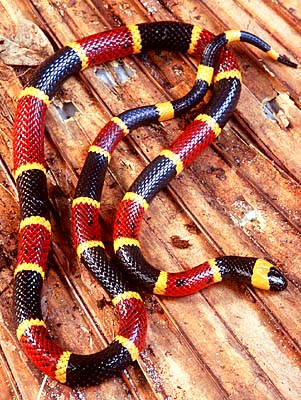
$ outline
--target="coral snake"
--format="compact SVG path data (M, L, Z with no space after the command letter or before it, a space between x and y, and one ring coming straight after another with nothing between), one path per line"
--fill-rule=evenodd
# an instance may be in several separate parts
M206 30L189 24L173 22L157 22L119 27L110 31L95 34L71 43L47 59L37 70L21 93L18 101L14 127L14 172L20 200L20 227L17 263L15 271L14 295L17 324L17 336L24 351L32 362L43 372L59 382L72 386L85 386L97 384L125 368L130 362L137 359L145 344L147 325L146 312L140 296L131 286L124 274L107 255L101 237L98 219L101 192L105 174L112 153L118 142L135 127L172 118L197 105L213 82L213 95L201 114L187 127L174 143L164 150L141 174L124 197L117 215L114 233L114 247L119 258L135 281L135 286L150 287L154 293L175 296L186 295L225 278L242 279L260 288L282 290L286 285L286 279L272 265L263 260L241 257L222 257L210 260L191 270L175 274L159 271L148 264L141 254L138 238L138 234L142 218L151 201L160 189L185 168L216 138L236 107L241 87L241 77L237 63L230 50L223 46L228 42L239 40L255 45L275 60L292 67L298 66L273 50L269 45L250 33L234 30L215 36ZM194 84L190 92L178 100L130 110L112 118L96 138L90 149L79 180L72 206L74 243L79 258L109 293L120 317L119 331L107 348L95 354L79 355L63 349L55 343L48 333L42 317L40 297L45 274L50 243L51 230L46 181L46 164L44 152L44 128L46 111L52 98L67 78L83 69L118 58L150 50L159 49L185 52L201 59Z

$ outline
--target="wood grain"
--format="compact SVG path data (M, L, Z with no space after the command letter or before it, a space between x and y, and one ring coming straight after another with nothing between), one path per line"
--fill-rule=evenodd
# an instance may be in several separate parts
M237 28L251 31L266 40L277 50L300 62L300 6L297 0L232 1L190 0L185 1L59 0L0 0L0 130L1 167L0 172L0 399L144 399L158 400L275 399L288 400L301 398L300 370L301 318L300 272L301 146L301 73L272 62L255 49L241 43L233 46L243 72L243 90L237 110L220 137L196 162L155 199L143 222L141 237L143 252L154 265L170 271L185 269L218 254L250 255L271 258L285 272L289 282L288 289L281 293L264 293L240 284L221 284L186 298L169 300L145 294L149 325L146 348L136 364L117 377L99 386L78 392L47 379L26 359L15 337L15 325L12 307L13 271L15 264L18 229L18 200L12 176L12 123L19 91L40 61L67 42L124 24L164 20L184 21L203 26L216 33ZM70 233L71 199L89 144L108 119L126 109L182 96L193 84L197 62L184 55L164 52L153 52L146 55L114 61L87 71L67 81L50 106L46 126L47 177L52 210L53 233L49 275L42 295L43 312L51 334L59 343L73 351L88 353L106 346L118 329L118 321L109 298L76 260ZM106 243L110 244L114 215L124 192L139 173L178 133L195 116L196 110L176 120L139 129L119 145L114 154L105 183L100 217L104 228ZM182 239L186 246L177 245Z

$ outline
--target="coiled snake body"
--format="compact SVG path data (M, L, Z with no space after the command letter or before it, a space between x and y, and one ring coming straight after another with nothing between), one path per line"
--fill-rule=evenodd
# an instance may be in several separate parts
M14 128L14 163L15 177L19 193L21 216L19 245L14 287L15 309L18 324L17 335L24 351L37 367L52 378L71 386L96 384L122 370L130 362L137 359L145 344L147 324L144 306L138 291L133 291L123 274L107 256L101 238L98 219L100 197L105 173L112 153L118 142L135 127L172 118L196 105L206 93L213 79L215 92L203 112L191 123L173 144L159 155L142 174L124 197L117 215L114 233L114 245L117 255L135 280L135 287L139 287L138 283L158 294L177 296L188 294L227 277L242 278L260 288L282 290L286 285L286 281L278 270L265 261L252 258L224 257L213 259L189 271L173 274L158 271L147 263L140 250L138 234L142 218L150 202L159 190L191 163L209 143L213 141L233 113L239 97L241 76L235 59L230 51L223 45L234 40L246 41L260 48L273 58L292 67L296 65L274 51L265 43L249 33L237 31L229 31L215 38L210 32L189 24L169 22L163 22L127 26L96 34L69 44L45 61L35 73L21 94L18 103ZM84 69L111 60L152 49L162 49L185 52L191 55L202 58L194 85L190 92L179 100L134 109L112 118L97 137L91 147L77 187L73 203L73 239L78 256L109 293L120 317L119 331L110 345L99 353L88 355L77 355L60 348L49 336L41 314L40 295L45 275L51 235L46 178L46 163L44 153L44 128L46 111L51 99L66 79Z

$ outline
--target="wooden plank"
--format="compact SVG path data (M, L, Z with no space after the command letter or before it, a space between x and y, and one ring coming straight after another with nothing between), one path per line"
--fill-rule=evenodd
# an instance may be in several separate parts
M0 357L0 376L1 380L0 383L0 400L5 400L12 399L16 400L21 398L16 386L14 378L12 374L12 372L6 362L6 359L1 350ZM1 347L2 348L3 343L2 339L4 338L0 337Z
M280 294L262 293L239 284L214 287L184 299L158 299L153 296L146 297L149 320L148 340L146 349L135 366L130 368L122 376L97 387L81 391L86 398L193 399L245 398L252 399L295 399L300 397L300 291L300 152L300 73L275 64L249 46L234 46L243 70L244 84L237 112L216 143L163 193L154 201L143 223L141 238L144 253L151 262L168 270L178 270L218 254L228 253L269 257L278 263L289 277L289 289ZM178 97L189 90L194 79L196 60L190 60L185 56L159 52L144 56L106 64L68 80L52 104L47 117L47 136L46 147L49 189L53 210L53 234L52 266L43 295L43 304L50 331L61 344L86 353L104 346L116 332L118 324L108 297L76 260L72 247L70 231L70 200L89 144L110 116L128 108ZM0 5L4 18L0 34L13 41L23 16L39 25L55 45L60 46L71 40L125 23L172 19L196 23L216 32L231 28L251 30L264 38L278 50L298 59L298 26L288 14L288 5L282 2L279 11L271 1L249 3L226 0L223 4L207 1L188 0L185 4L173 2L105 1L54 1L33 2L17 0L13 3L1 0ZM6 311L12 300L12 279L18 226L15 188L10 176L12 147L11 128L16 101L21 85L12 69L2 64L1 96L7 100L0 105L2 171L1 202L1 244L5 250L0 259L6 261L6 268L0 271L0 314L3 321L0 330L4 375L13 377L15 395L22 399L39 396L45 399L55 395L68 399L79 394L49 380L44 381L42 376L24 357L14 335L13 315ZM116 149L105 184L102 203L101 218L106 231L106 241L110 241L114 214L125 190L144 167L193 117L193 112L178 120L137 130ZM50 42L39 33L36 58L43 40L45 50L49 51ZM23 83L28 74L26 68L17 71ZM12 393L11 385L3 385L3 392ZM178 246L175 237L186 242L187 246ZM35 43L38 37L34 33L29 43Z
M275 9L277 13L281 15L290 25L294 27L295 30L301 32L300 26L301 14L298 0L279 0L275 1L271 0L265 0L265 1L271 8Z

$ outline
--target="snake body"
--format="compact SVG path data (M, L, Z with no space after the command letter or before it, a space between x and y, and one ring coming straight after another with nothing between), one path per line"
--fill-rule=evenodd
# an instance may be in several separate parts
M156 294L168 296L181 296L191 294L208 286L226 279L238 279L261 289L278 291L286 288L287 282L279 270L266 260L249 257L225 256L211 259L189 270L171 273L153 267L144 257L141 251L139 239L139 232L143 218L150 203L159 191L193 162L209 144L213 142L229 119L235 109L239 97L241 84L240 75L236 67L232 66L216 74L214 78L214 91L211 99L204 109L169 147L161 151L160 155L151 162L138 177L125 195L117 212L114 228L114 250L129 275L138 283ZM241 41L254 45L264 51L275 60L292 67L298 67L285 57L278 54L259 38L247 32L233 30L224 32L213 39L203 52L201 63L202 68L213 66L217 55L223 46L232 41Z
M185 23L161 22L120 27L108 32L98 33L69 44L49 58L39 67L23 90L18 101L14 127L14 168L17 187L19 192L21 221L17 262L15 273L14 294L17 325L17 336L25 353L41 371L60 382L72 386L84 386L96 384L124 369L126 365L136 359L144 347L147 327L146 313L140 296L127 282L122 273L107 256L101 238L98 222L99 203L103 181L110 157L119 140L135 127L155 121L161 121L172 118L197 104L208 89L214 76L214 90L221 98L214 95L202 116L196 119L170 148L165 150L155 162L155 171L159 172L141 191L137 182L122 203L129 202L129 208L134 210L136 221L129 230L138 233L140 219L154 195L195 158L203 147L211 142L232 113L236 105L240 88L240 75L236 61L228 49L222 49L214 74L216 48L209 47L214 35L205 30ZM188 94L179 100L133 110L112 118L92 145L78 185L73 203L73 237L78 256L109 293L120 317L119 331L107 348L97 353L89 355L79 355L63 349L55 343L49 335L41 313L40 296L46 271L50 242L51 228L46 179L46 164L44 152L44 128L46 111L52 98L67 78L84 69L118 58L147 51L152 49L164 49L185 52L195 56L203 55L194 86ZM133 258L132 250L137 253L137 238L127 231L115 229L115 247L120 258L128 265L129 257ZM156 288L159 273L143 260L143 271L133 274L145 277ZM274 58L289 65L289 61L273 52L269 46L258 39L256 44ZM224 275L221 271L225 266L225 260L214 259L215 277ZM230 31L227 40L239 37L237 31ZM128 223L128 212L125 218L119 213L117 221ZM212 272L204 274L206 280L212 282ZM231 258L228 263L241 265L238 259ZM141 177L149 182L148 176L154 176L153 172ZM278 272L279 279L285 287L285 279ZM247 269L253 270L254 266L246 265ZM188 273L185 280L184 289L187 285ZM177 291L181 285L176 280ZM205 135L198 132L205 128ZM218 42L219 48L226 44ZM143 255L138 254L139 262ZM181 295L186 294L183 289Z

